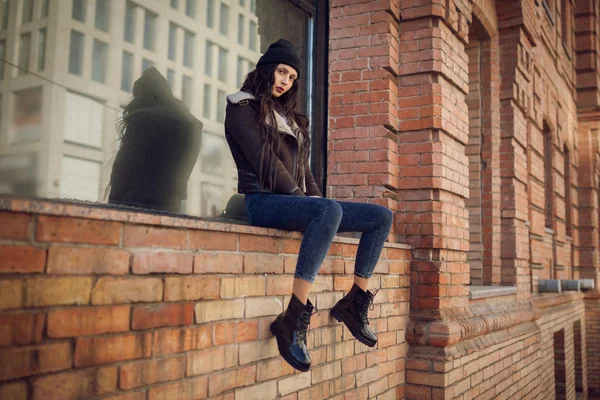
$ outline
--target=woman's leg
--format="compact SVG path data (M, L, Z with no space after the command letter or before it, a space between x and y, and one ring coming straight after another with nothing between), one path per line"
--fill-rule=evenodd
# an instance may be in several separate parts
M368 311L376 293L368 291L368 282L374 270L391 227L393 215L389 209L377 205L361 203L340 202L343 212L343 217L339 227L339 232L362 232L361 238L355 262L354 285L348 294L334 306L331 312L335 319L345 324L358 341L372 347L376 346L378 336L369 328Z

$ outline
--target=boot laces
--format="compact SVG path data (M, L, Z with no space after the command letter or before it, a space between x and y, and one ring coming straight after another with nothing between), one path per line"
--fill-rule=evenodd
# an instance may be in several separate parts
M368 311L374 309L374 305L373 301L375 297L379 290L378 288L376 291L370 292L367 291L362 300L364 300L360 303L359 314L363 322L368 325L369 323L368 315Z
M314 314L318 311L315 308L312 312L310 311L304 310L299 314L296 325L297 329L297 337L298 341L302 341L306 343L306 337L310 324L310 320L313 314Z

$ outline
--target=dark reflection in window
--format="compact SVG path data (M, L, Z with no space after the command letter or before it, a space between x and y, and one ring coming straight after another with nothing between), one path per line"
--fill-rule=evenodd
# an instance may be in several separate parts
M132 0L26 0L14 1L0 0L0 59L5 58L8 46L19 69L0 64L0 99L0 114L4 119L0 133L0 194L108 202L111 193L110 180L119 152L126 144L127 130L119 130L121 118L131 112L136 83L146 71L157 71L163 89L203 125L197 157L191 152L191 171L173 172L169 180L184 180L188 193L172 203L163 197L153 207L208 217L218 216L237 189L237 171L224 137L223 121L227 95L238 91L243 81L268 45L282 37L293 42L307 67L315 50L308 45L315 32L311 31L316 13L310 11L316 2L309 0L204 0L142 1ZM307 113L327 104L307 106L315 76L303 67L299 104ZM158 154L170 151L168 139L174 137L173 124L165 124L169 129L155 131L156 139L146 136L148 143L159 143ZM159 161L142 142L128 158L133 159L136 154ZM143 109L151 108L154 95L137 91ZM46 80L23 71L43 71ZM157 179L151 174L140 174L138 179ZM59 20L67 36L57 34ZM30 28L18 29L22 22L29 23Z

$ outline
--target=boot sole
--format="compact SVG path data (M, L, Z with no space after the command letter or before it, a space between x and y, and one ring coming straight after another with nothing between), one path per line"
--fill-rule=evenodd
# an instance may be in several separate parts
M360 342L364 344L369 347L375 347L378 341L373 341L363 336L358 332L350 327L349 323L344 316L335 309L331 309L330 313L336 321L344 323L345 325L350 331L355 338Z
M282 346L280 342L280 340L276 333L276 331L274 325L274 321L270 326L270 330L274 337L276 338L277 342L278 349L281 356L287 363L295 369L300 371L302 372L306 372L310 369L310 365L307 366L299 363L290 357L289 357L282 352Z

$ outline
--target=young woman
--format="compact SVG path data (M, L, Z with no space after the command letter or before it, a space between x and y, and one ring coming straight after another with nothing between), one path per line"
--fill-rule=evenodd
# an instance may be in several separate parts
M357 340L374 348L378 339L370 328L367 313L375 295L366 288L392 225L392 214L389 209L377 205L336 201L323 198L309 167L310 141L307 118L295 110L301 62L293 45L286 40L281 39L271 45L259 61L255 70L248 74L240 92L228 96L225 124L225 134L238 170L238 191L245 194L248 223L256 226L304 232L297 263L290 302L286 310L269 327L276 338L280 354L292 366L301 371L308 371L311 361L306 345L306 335L314 307L308 299L310 288L337 232L363 232L355 262L354 284L349 293L332 308L331 313L335 319L344 323Z
M181 212L182 201L187 198L187 183L200 151L201 137L203 125L187 109L182 102L173 96L168 82L156 68L152 67L145 70L142 76L133 85L133 100L125 107L120 126L121 146L118 150L112 171L109 188L109 203L119 204L177 213Z

